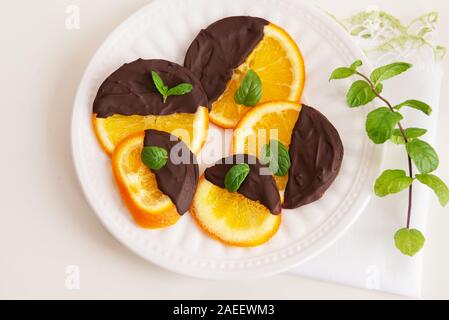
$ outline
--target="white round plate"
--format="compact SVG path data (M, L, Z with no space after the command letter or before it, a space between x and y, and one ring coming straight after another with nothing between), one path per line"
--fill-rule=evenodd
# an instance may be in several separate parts
M75 102L72 121L72 134L73 156L78 176L86 197L93 209L110 232L130 249L146 259L169 270L196 277L222 279L239 279L265 276L281 272L307 260L334 242L354 222L369 200L372 188L372 183L380 165L379 153L368 140L364 132L364 121L367 111L350 109L345 104L345 93L349 85L348 81L328 82L329 75L335 67L347 65L359 58L365 57L339 25L320 10L297 0L176 0L164 1L158 0L152 2L129 18L114 31L100 47L91 61L81 81ZM228 247L206 236L187 213L172 227L159 230L145 230L136 226L121 199L113 179L109 157L103 153L97 142L91 126L92 104L99 86L108 75L123 64L139 58L161 58L182 64L186 50L200 29L221 18L235 15L248 15L262 17L286 29L297 42L305 58L307 78L303 101L317 108L329 118L339 131L345 148L345 155L340 174L322 199L312 204L293 210L284 210L282 224L277 234L266 244L252 248ZM217 136L227 145L229 135L212 126L206 148L216 142L210 137ZM208 155L208 160L218 160L223 154Z

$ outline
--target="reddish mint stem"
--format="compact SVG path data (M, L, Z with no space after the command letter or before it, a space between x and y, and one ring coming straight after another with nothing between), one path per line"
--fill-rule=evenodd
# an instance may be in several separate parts
M376 90L375 86L369 78L362 74L358 72L355 73L367 81L376 97L386 103L389 109L393 112L396 112L390 102L380 95ZM408 230L410 227L411 221L412 203L413 185L412 182L409 187L408 204L407 217L407 221L406 226ZM410 157L407 152L408 163L409 177L413 180L413 169L412 162ZM405 131L400 121L398 123L398 127L405 142L408 143L408 140L406 136Z

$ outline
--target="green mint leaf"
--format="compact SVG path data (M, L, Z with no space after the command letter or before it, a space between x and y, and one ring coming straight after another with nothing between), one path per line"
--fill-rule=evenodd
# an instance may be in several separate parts
M376 69L372 72L370 77L372 82L376 84L382 81L389 79L402 73L409 69L412 65L408 63L402 62L396 62L398 63L394 63L384 66L380 67Z
M166 165L168 158L168 153L166 149L160 147L152 146L148 146L143 148L141 155L141 159L144 164L151 169L156 170L158 170L162 168Z
M355 69L343 67L339 68L338 68L333 71L329 79L329 81L331 80L338 79L342 79L347 78L355 74Z
M170 88L167 87L157 72L153 71L150 73L152 74L152 78L156 88L163 98L163 102L165 103L168 97L176 95L177 96L186 94L192 91L193 87L191 84L187 83L182 83L174 87Z
M438 198L440 203L443 207L446 206L449 201L449 189L447 186L441 179L434 175L428 174L417 174L416 176L417 180L431 188L434 192Z
M407 139L412 140L420 137L426 134L427 132L427 130L422 128L417 128L411 127L413 128L409 128L405 129L405 134L407 138Z
M167 96L171 96L175 95L177 96L186 94L191 92L193 88L193 87L191 84L187 83L182 83L178 85L169 89L167 92Z
M383 85L382 83L378 83L375 87L377 93L380 93L378 94L382 93L383 89Z
M395 144L398 145L404 145L405 143L405 141L399 129L395 129L392 136L390 137L390 141Z
M405 174L407 173L403 170L386 170L378 177L375 183L374 189L377 196L382 197L392 194L397 193L409 187L414 180Z
M165 98L168 90L168 89L167 85L166 87L163 81L157 72L153 71L150 73L152 74L152 78L156 88L161 95Z
M433 112L432 111L431 107L427 104L421 101L417 100L408 100L394 107L395 109L399 110L404 106L419 110L420 111L421 111L427 115L429 115Z
M366 131L370 139L376 144L381 144L390 139L397 124L403 117L399 113L395 112L391 112L389 108L385 107L381 107L370 112L367 117L366 124Z
M362 61L360 60L356 60L355 62L351 64L350 68L355 71L356 71L357 68L363 65Z
M228 171L225 176L224 183L227 190L231 192L236 192L244 181L248 175L250 171L250 168L248 164L244 163L242 164L237 164L231 167Z
M234 97L236 104L244 105L248 107L252 107L256 105L260 100L262 96L262 82L256 72L250 69L247 73L242 82L240 86L237 90Z
M394 236L395 244L396 246L404 255L413 256L423 248L425 242L425 238L421 232L416 229L412 229L404 228L397 231Z
M277 176L283 176L287 175L290 168L291 164L290 156L288 150L282 142L275 140L270 140L270 142L262 147L260 159L263 164L268 165L270 170Z
M406 148L409 155L420 172L421 173L430 173L437 169L439 164L439 158L433 147L428 144L428 143L423 141L419 139L414 139L406 144Z
M350 107L357 107L368 104L370 102L376 97L375 93L372 90L370 86L367 81L361 80L356 80L351 86L347 94L346 98L347 102Z
M407 138L408 142L416 138L418 138L422 136L427 133L427 129L417 128L409 128L405 129L405 134ZM400 130L401 129L395 129L391 138L389 139L394 143L400 145L406 144L405 143L405 141Z

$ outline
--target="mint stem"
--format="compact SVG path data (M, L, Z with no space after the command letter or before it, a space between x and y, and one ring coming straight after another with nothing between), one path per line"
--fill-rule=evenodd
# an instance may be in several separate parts
M395 112L395 111L391 103L377 92L375 86L371 80L360 72L356 72L357 76L358 75L368 82L374 94L381 100L386 103L391 112ZM408 204L407 217L407 221L406 225L407 229L410 229L412 206L413 183L409 187ZM413 179L413 169L412 162L410 157L407 152L409 175L409 177ZM407 145L408 140L403 127L400 121L398 123L398 127L405 142Z

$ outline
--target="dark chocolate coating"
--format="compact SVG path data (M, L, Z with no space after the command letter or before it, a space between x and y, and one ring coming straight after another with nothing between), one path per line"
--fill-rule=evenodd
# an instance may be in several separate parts
M209 107L206 94L201 85L200 81L187 69L175 63L163 60L147 60L139 59L133 62L125 64L109 76L102 84L99 89L93 105L93 113L96 113L98 118L105 118L115 114L126 115L166 115L176 113L195 113L199 106ZM153 82L151 72L156 71L167 86L170 88L181 83L188 83L192 84L193 88L191 92L184 95L168 97L164 104L162 95L158 92Z
M186 54L184 66L191 70L201 82L211 104L221 96L225 89L227 84L231 78L234 69L242 64L264 36L264 28L269 22L260 18L245 16L226 17L214 23L199 33L190 46Z
M280 196L274 179L271 174L266 175L260 174L260 169L264 168L267 173L269 173L268 167L260 163L254 156L248 155L232 155L220 160L213 166L205 170L205 177L208 181L221 188L225 188L224 182L225 176L228 171L233 165L241 163L247 163L250 168L250 172L240 187L237 192L251 200L258 201L268 208L272 214L279 214L281 210Z
M198 182L199 172L197 161L195 155L191 153L187 145L176 137L166 132L151 129L145 131L144 146L155 146L165 148L168 152L169 158L165 166L158 170L150 170L155 174L157 182L158 188L172 200L176 207L179 214L183 214L188 211L197 187ZM171 161L175 155L183 156L184 161L180 163Z
M289 152L291 160L291 166L289 170L289 177L285 191L283 207L289 209L297 208L315 201L322 197L325 192L330 186L335 179L339 172L342 162L344 151L342 142L336 129L325 116L315 109L309 106L303 105L298 119L293 130Z

